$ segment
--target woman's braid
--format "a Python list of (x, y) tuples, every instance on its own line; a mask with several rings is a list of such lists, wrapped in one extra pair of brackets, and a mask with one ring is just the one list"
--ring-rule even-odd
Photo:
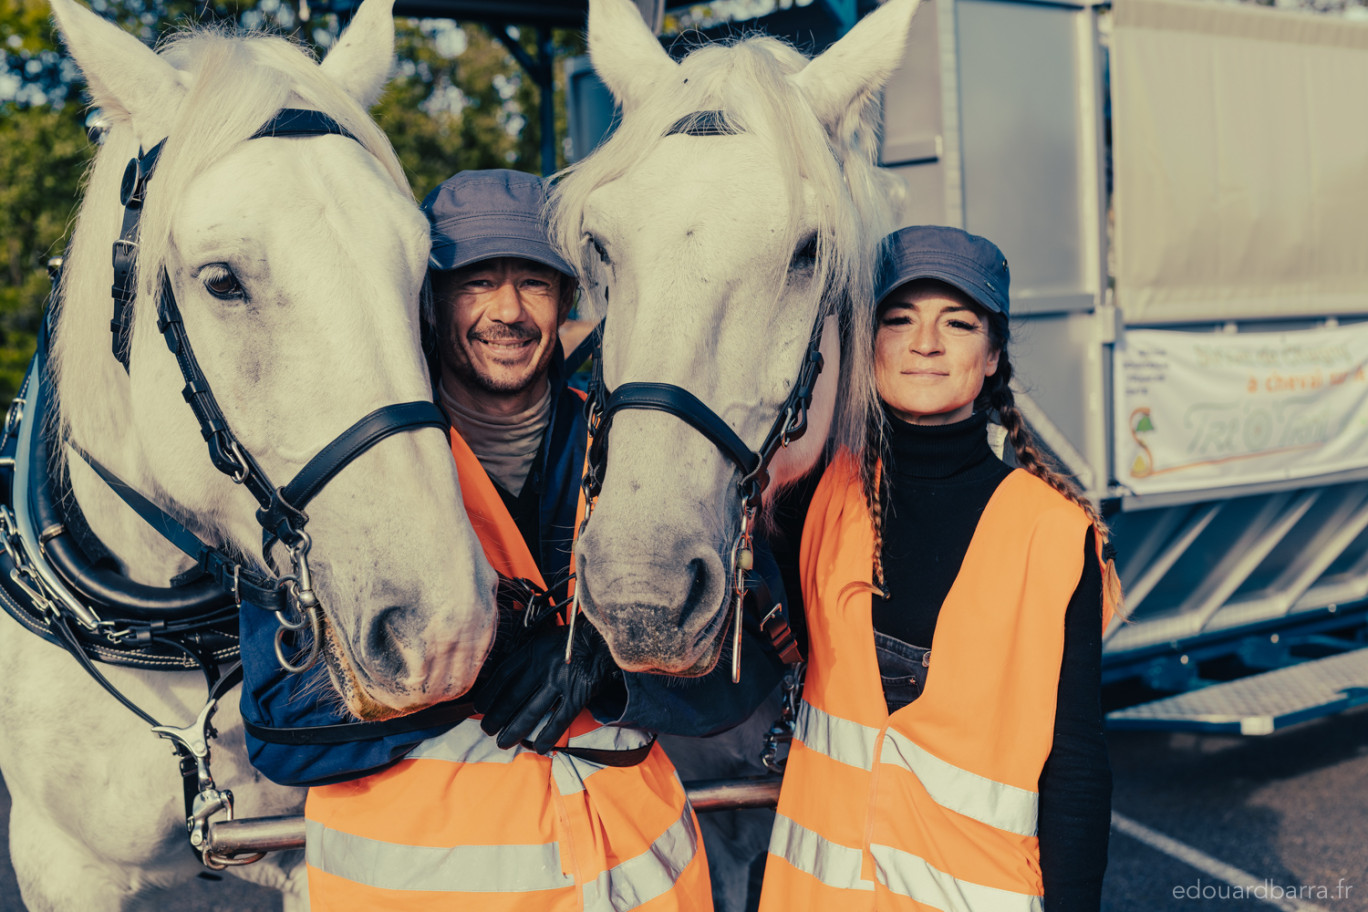
[(1122, 594), (1118, 574), (1108, 549), (1109, 529), (1094, 506), (1070, 478), (1056, 470), (1037, 448), (1034, 437), (1016, 404), (1010, 384), (1013, 372), (1007, 349), (1010, 333), (1006, 319), (993, 313), (988, 320), (990, 340), (998, 352), (998, 368), (994, 375), (986, 380), (984, 388), (976, 402), (976, 409), (990, 408), (997, 413), (999, 423), (1005, 431), (1020, 465), (1081, 508), (1092, 523), (1102, 553), (1104, 601), (1110, 601), (1117, 614), (1122, 614)]
[(877, 410), (869, 423), (860, 470), (862, 486), (871, 518), (874, 538), (873, 565), (874, 584), (887, 599), (887, 593), (882, 556), (883, 536), (882, 493), (886, 483), (884, 474), (878, 469), (883, 453), (884, 438), (882, 410)]
[(1013, 371), (1007, 351), (1003, 350), (999, 354), (998, 372), (985, 383), (984, 394), (987, 398), (987, 405), (997, 413), (999, 422), (1006, 432), (1018, 462), (1023, 468), (1044, 481), (1061, 494), (1082, 508), (1105, 542), (1108, 533), (1104, 522), (1089, 499), (1085, 497), (1072, 480), (1055, 470), (1037, 448), (1034, 437), (1016, 404), (1010, 383)]

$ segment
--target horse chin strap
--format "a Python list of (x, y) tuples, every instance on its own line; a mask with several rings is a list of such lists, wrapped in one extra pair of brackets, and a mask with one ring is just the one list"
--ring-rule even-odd
[[(233, 433), (192, 350), (168, 273), (163, 269), (160, 276), (157, 327), (175, 358), (185, 383), (182, 395), (196, 417), (215, 468), (249, 490), (260, 506), (255, 515), (263, 531), (262, 557), (269, 566), (271, 545), (282, 542), (290, 556), (292, 573), (279, 577), (260, 573), (219, 548), (211, 547), (85, 452), (76, 450), (128, 505), (201, 566), (241, 603), (242, 597), (275, 613), (279, 626), (275, 642), (276, 657), (286, 672), (304, 672), (319, 659), (322, 627), (321, 613), (308, 562), (311, 540), (304, 528), (309, 519), (303, 509), (322, 487), (359, 455), (390, 435), (427, 427), (447, 429), (447, 419), (430, 400), (385, 405), (363, 417), (326, 446), (286, 485), (278, 488)], [(114, 242), (113, 316), (111, 323), (113, 353), (127, 371), (130, 366), (129, 336), (137, 289), (136, 264), (139, 224), (147, 188), (167, 140), (129, 161), (120, 193), (125, 209), (120, 238)], [(282, 108), (248, 139), (334, 135), (357, 141), (355, 136), (322, 111)], [(286, 656), (285, 636), (308, 628), (312, 634), (305, 659), (295, 662)]]
[[(754, 565), (754, 524), (769, 480), (768, 467), (779, 450), (806, 433), (814, 387), (824, 364), (820, 348), (826, 315), (818, 313), (796, 381), (759, 448), (753, 452), (725, 421), (687, 389), (671, 384), (655, 382), (626, 382), (608, 394), (602, 372), (602, 324), (594, 330), (595, 358), (594, 375), (586, 405), (591, 442), (583, 485), (586, 508), (579, 534), (583, 534), (603, 484), (612, 419), (617, 412), (627, 409), (655, 410), (673, 414), (711, 441), (739, 469), (738, 493), (740, 500), (739, 530), (730, 555), (733, 621), (732, 681), (739, 683), (743, 604), (747, 591), (756, 591), (764, 615), (760, 623), (787, 664), (802, 660), (781, 604), (771, 607), (763, 577), (747, 578)], [(572, 625), (579, 608), (578, 588), (570, 615)]]

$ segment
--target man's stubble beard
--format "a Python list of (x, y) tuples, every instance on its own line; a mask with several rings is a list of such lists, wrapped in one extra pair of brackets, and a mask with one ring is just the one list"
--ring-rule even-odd
[[(467, 338), (467, 348), (451, 360), (452, 371), (461, 382), (474, 389), (491, 394), (516, 394), (526, 390), (545, 374), (554, 348), (549, 345), (538, 361), (531, 365), (526, 376), (519, 380), (502, 380), (483, 374), (475, 368), (473, 358), (468, 356), (469, 349), (482, 343), (480, 338)], [(503, 334), (489, 334), (488, 339), (525, 339), (530, 337), (511, 333)], [(533, 345), (541, 343), (542, 338), (539, 332)]]

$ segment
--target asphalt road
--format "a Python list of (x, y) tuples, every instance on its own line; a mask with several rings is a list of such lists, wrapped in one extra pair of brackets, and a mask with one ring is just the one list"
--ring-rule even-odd
[[(1109, 739), (1115, 776), (1114, 819), (1104, 906), (1113, 912), (1244, 912), (1261, 912), (1272, 908), (1368, 912), (1368, 712), (1361, 710), (1268, 736), (1244, 738), (1155, 733), (1113, 733)], [(1223, 865), (1251, 878), (1255, 899), (1236, 891), (1228, 880), (1243, 880)], [(1129, 826), (1130, 821), (1183, 845), (1159, 851), (1150, 833)], [(1151, 843), (1118, 830), (1118, 825), (1149, 838)]]
[[(1368, 912), (1368, 712), (1368, 708), (1257, 739), (1156, 733), (1113, 733), (1109, 740), (1115, 773), (1114, 818), (1104, 904), (1107, 912), (1266, 912), (1271, 909), (1340, 912)], [(262, 889), (228, 879), (222, 882), (199, 881), (188, 892), (149, 897), (141, 909), (187, 912), (275, 912), (280, 902)], [(8, 826), (0, 836), (0, 911), (20, 912), (23, 908), (8, 862)], [(9, 795), (0, 788), (0, 817), (8, 821)]]

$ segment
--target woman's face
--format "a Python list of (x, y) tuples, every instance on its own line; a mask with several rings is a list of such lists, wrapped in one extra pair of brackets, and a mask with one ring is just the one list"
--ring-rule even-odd
[(897, 417), (912, 424), (932, 425), (953, 423), (969, 417), (986, 378), (996, 373), (999, 355), (990, 342), (984, 311), (953, 290), (937, 283), (912, 282), (896, 289), (883, 300), (875, 340), (875, 365), (877, 389), (882, 400)]

